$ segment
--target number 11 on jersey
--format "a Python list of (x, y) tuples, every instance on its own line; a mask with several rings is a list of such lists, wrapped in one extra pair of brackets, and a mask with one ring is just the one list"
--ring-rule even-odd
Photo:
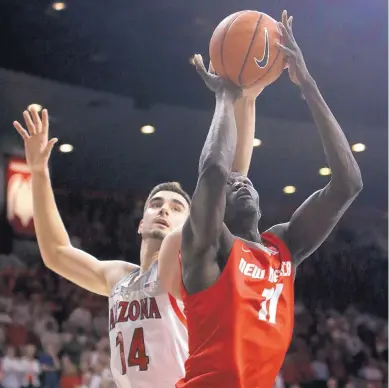
[(283, 284), (277, 284), (274, 288), (268, 289), (264, 289), (262, 295), (265, 299), (261, 304), (261, 310), (260, 308), (258, 319), (264, 321), (268, 321), (269, 323), (276, 324), (276, 316), (278, 304), (279, 299), (283, 289)]
[(120, 356), (122, 369), (122, 375), (126, 374), (127, 370), (127, 367), (138, 366), (140, 371), (147, 371), (149, 362), (149, 358), (146, 353), (144, 337), (143, 328), (136, 328), (134, 331), (130, 346), (129, 352), (127, 360), (126, 359), (124, 351), (124, 341), (123, 337), (122, 332), (118, 332), (116, 339), (116, 346), (119, 347)]

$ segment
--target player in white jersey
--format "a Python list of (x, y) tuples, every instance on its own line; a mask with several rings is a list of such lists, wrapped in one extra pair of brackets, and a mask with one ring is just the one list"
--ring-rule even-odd
[(138, 231), (142, 238), (140, 253), (140, 267), (126, 261), (100, 261), (87, 253), (73, 247), (56, 206), (49, 175), (48, 162), (51, 151), (57, 139), (48, 140), (48, 113), (43, 109), (42, 120), (36, 111), (23, 113), (27, 130), (22, 127), (18, 122), (14, 122), (14, 126), (24, 140), (26, 157), (32, 176), (32, 188), (34, 212), (34, 224), (41, 254), (46, 266), (63, 277), (92, 292), (109, 297), (109, 333), (111, 349), (111, 368), (118, 388), (172, 388), (184, 374), (184, 362), (187, 356), (187, 334), (182, 309), (175, 300), (162, 290), (158, 277), (157, 258), (162, 241), (169, 232), (183, 224), (189, 213), (190, 198), (177, 183), (166, 183), (156, 186), (149, 195)]
[[(162, 289), (158, 276), (158, 264), (156, 261), (150, 269), (139, 277), (139, 268), (133, 271), (113, 288), (109, 301), (109, 333), (111, 350), (111, 368), (117, 387), (128, 387), (130, 382), (130, 387), (173, 387), (172, 382), (184, 373), (183, 368), (187, 355), (187, 333), (182, 303), (177, 301)], [(131, 384), (135, 381), (136, 385)]]

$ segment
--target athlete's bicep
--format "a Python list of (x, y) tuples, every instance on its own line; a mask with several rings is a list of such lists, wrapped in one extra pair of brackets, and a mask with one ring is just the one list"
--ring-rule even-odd
[(119, 271), (123, 271), (123, 265), (130, 268), (132, 264), (118, 261), (101, 261), (89, 254), (72, 246), (59, 247), (56, 253), (59, 259), (55, 261), (55, 265), (49, 266), (49, 268), (61, 276), (83, 288), (94, 293), (105, 296), (109, 296), (111, 283), (109, 280), (114, 278), (116, 272), (119, 276)]
[(181, 285), (181, 276), (179, 260), (180, 249), (181, 245), (182, 230), (181, 228), (174, 231), (164, 238), (158, 257), (158, 276), (165, 291), (169, 293), (178, 299), (181, 299), (180, 287)]
[(356, 197), (358, 193), (350, 193), (338, 190), (329, 184), (324, 188), (314, 193), (295, 211), (285, 229), (283, 238), (291, 252), (295, 264), (297, 265), (317, 249), (325, 240)]

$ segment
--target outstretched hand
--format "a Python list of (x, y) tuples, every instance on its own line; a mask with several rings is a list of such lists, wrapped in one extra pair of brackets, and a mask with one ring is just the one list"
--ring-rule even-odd
[(199, 54), (195, 54), (193, 58), (192, 62), (196, 69), (196, 70), (203, 80), (208, 88), (213, 91), (216, 95), (225, 92), (229, 95), (235, 100), (239, 97), (241, 93), (241, 89), (233, 84), (229, 81), (218, 76), (215, 72), (211, 63), (208, 72), (206, 69), (203, 62), (202, 56)]
[(55, 138), (48, 140), (48, 132), (49, 124), (48, 113), (45, 108), (42, 112), (42, 120), (39, 115), (39, 114), (36, 110), (32, 110), (31, 114), (27, 111), (22, 112), (27, 130), (17, 121), (13, 121), (13, 125), (24, 141), (26, 160), (29, 167), (32, 172), (37, 171), (44, 171), (48, 166), (48, 161), (54, 145), (59, 139)]
[(282, 22), (278, 22), (278, 24), (282, 34), (284, 44), (278, 43), (277, 44), (280, 50), (286, 55), (287, 59), (287, 66), (290, 78), (295, 84), (299, 86), (311, 78), (311, 77), (305, 63), (302, 52), (297, 44), (293, 34), (292, 28), (293, 16), (288, 17), (286, 9), (282, 14)]

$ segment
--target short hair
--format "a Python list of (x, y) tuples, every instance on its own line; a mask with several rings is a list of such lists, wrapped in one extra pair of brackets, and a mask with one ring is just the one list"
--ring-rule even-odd
[(165, 182), (160, 184), (159, 184), (154, 187), (149, 194), (145, 203), (144, 210), (146, 210), (148, 204), (152, 197), (157, 193), (161, 191), (167, 191), (174, 192), (179, 194), (185, 199), (189, 206), (191, 205), (191, 199), (188, 193), (185, 192), (179, 182)]

